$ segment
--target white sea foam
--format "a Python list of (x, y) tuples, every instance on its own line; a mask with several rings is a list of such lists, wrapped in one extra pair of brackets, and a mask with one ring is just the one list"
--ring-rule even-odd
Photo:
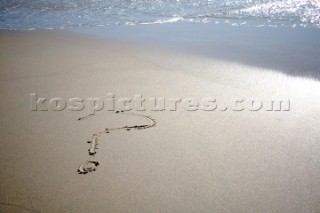
[(166, 19), (158, 20), (151, 22), (143, 22), (139, 24), (141, 24), (145, 25), (150, 24), (157, 24), (172, 23), (177, 22), (185, 19), (182, 18), (184, 17), (175, 17)]

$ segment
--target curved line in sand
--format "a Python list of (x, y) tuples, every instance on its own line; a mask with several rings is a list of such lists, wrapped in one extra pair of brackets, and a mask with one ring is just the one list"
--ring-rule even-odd
[[(91, 141), (88, 141), (91, 145), (89, 149), (88, 150), (89, 155), (94, 155), (98, 152), (96, 152), (98, 144), (99, 138), (100, 138), (102, 134), (106, 134), (111, 132), (112, 131), (125, 130), (130, 131), (131, 129), (140, 130), (155, 127), (156, 123), (155, 119), (154, 119), (149, 116), (133, 113), (124, 113), (127, 115), (139, 117), (146, 119), (150, 123), (148, 124), (128, 126), (127, 126), (112, 128), (107, 128), (103, 131), (98, 132), (93, 134)], [(87, 173), (95, 171), (97, 166), (99, 165), (99, 161), (86, 161), (79, 166), (78, 170), (77, 170), (79, 174), (87, 174)], [(91, 117), (94, 115), (88, 115), (78, 119), (78, 121), (80, 121)], [(116, 111), (116, 113), (119, 113), (124, 111)]]
[(12, 204), (8, 203), (0, 202), (0, 205), (12, 206), (18, 208), (31, 212), (36, 213), (42, 213), (39, 211), (35, 210), (24, 207), (16, 204)]

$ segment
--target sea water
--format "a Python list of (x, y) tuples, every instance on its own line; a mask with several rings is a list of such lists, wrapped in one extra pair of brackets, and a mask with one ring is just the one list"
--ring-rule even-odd
[(248, 26), (261, 27), (267, 26), (272, 27), (303, 27), (320, 28), (320, 0), (0, 0), (0, 29), (20, 30), (45, 29), (70, 29), (88, 27), (100, 27), (120, 25), (140, 25), (163, 24), (177, 22), (195, 22), (221, 24), (221, 23), (236, 26), (240, 26), (244, 25)]

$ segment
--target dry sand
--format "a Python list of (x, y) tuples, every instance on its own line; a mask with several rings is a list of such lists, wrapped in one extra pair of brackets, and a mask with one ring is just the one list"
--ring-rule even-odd
[[(100, 39), (67, 33), (42, 31), (38, 32), (0, 32), (0, 62), (1, 66), (0, 103), (1, 144), (0, 155), (0, 212), (213, 212), (320, 212), (320, 81), (287, 76), (279, 72), (225, 61), (180, 54), (170, 50), (159, 49), (117, 41)], [(213, 97), (220, 101), (227, 101), (234, 98), (269, 100), (290, 99), (291, 110), (286, 112), (246, 111), (240, 112), (216, 110), (212, 112), (199, 111), (191, 112), (178, 107), (178, 111), (159, 111), (131, 112), (149, 116), (157, 122), (155, 127), (139, 130), (121, 130), (99, 135), (97, 155), (90, 156), (87, 151), (91, 145), (87, 143), (94, 133), (101, 132), (108, 128), (141, 125), (146, 125), (146, 120), (136, 116), (102, 110), (89, 118), (79, 121), (80, 117), (86, 116), (87, 111), (73, 112), (66, 110), (59, 112), (30, 110), (30, 93), (37, 93), (39, 97), (83, 98), (96, 97), (104, 98), (109, 91), (119, 97), (132, 97), (136, 94), (141, 94), (145, 97), (191, 97), (196, 98)], [(77, 173), (80, 164), (88, 160), (94, 160), (100, 163), (96, 171), (83, 175)]]

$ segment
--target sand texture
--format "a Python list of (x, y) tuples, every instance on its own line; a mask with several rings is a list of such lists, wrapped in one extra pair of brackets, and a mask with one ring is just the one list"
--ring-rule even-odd
[[(0, 161), (0, 212), (96, 212), (138, 212), (242, 212), (246, 213), (269, 212), (320, 212), (320, 81), (311, 79), (289, 76), (279, 71), (193, 55), (186, 55), (167, 49), (159, 49), (149, 46), (68, 33), (48, 31), (30, 32), (2, 32), (0, 34), (0, 100), (0, 134), (1, 138)], [(230, 111), (219, 107), (214, 111), (188, 111), (180, 108), (176, 111), (114, 111), (102, 110), (89, 117), (87, 110), (77, 111), (30, 111), (30, 93), (37, 93), (38, 97), (68, 99), (72, 97), (91, 98), (105, 98), (107, 93), (113, 93), (117, 97), (132, 97), (136, 94), (141, 94), (145, 97), (165, 97), (196, 98), (213, 97), (223, 103), (233, 98), (253, 98), (263, 100), (290, 100), (290, 111)]]

